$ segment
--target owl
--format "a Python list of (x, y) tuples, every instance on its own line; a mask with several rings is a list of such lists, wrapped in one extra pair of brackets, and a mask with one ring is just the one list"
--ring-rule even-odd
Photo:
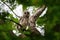
[[(30, 14), (29, 13), (28, 11), (25, 11), (22, 17), (20, 17), (19, 24), (21, 24), (23, 29), (24, 29), (28, 26), (29, 22), (28, 24)], [(20, 26), (18, 26), (18, 29), (20, 29)]]
[[(45, 10), (46, 6), (44, 5), (36, 11), (31, 17), (30, 14), (28, 11), (25, 11), (23, 15), (20, 19), (19, 24), (20, 24), (24, 27), (21, 28), (25, 29), (28, 25), (31, 30), (32, 31), (36, 31), (36, 27), (35, 29), (36, 25), (36, 21), (43, 11)], [(18, 27), (19, 27), (19, 26), (18, 25)]]

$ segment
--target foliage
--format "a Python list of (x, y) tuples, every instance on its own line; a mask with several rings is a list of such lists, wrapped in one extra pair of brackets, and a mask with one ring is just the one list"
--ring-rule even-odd
[[(60, 0), (9, 0), (9, 2), (8, 2), (8, 0), (2, 0), (3, 2), (7, 2), (9, 3), (12, 5), (15, 3), (14, 1), (16, 1), (18, 4), (22, 4), (24, 8), (25, 7), (26, 8), (27, 6), (37, 6), (38, 7), (38, 6), (41, 6), (42, 4), (45, 4), (48, 7), (48, 10), (47, 13), (43, 17), (38, 18), (37, 23), (38, 25), (42, 25), (45, 24), (45, 28), (44, 29), (45, 29), (45, 36), (41, 36), (41, 35), (35, 35), (35, 34), (30, 33), (30, 31), (26, 31), (22, 33), (26, 34), (27, 36), (26, 38), (17, 37), (16, 35), (13, 34), (13, 33), (11, 34), (11, 30), (16, 29), (14, 28), (15, 25), (14, 24), (13, 22), (11, 22), (10, 20), (7, 20), (7, 19), (11, 19), (18, 23), (18, 19), (13, 17), (13, 15), (7, 12), (5, 12), (4, 11), (2, 13), (0, 13), (0, 38), (1, 40), (60, 40)], [(6, 19), (6, 18), (8, 18)], [(14, 6), (15, 7), (15, 6)], [(59, 25), (58, 25), (59, 24)], [(13, 27), (12, 27), (13, 26)]]

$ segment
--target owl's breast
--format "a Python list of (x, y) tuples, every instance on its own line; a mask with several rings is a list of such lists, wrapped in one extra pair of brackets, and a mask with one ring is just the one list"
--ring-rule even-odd
[(25, 19), (22, 19), (20, 20), (20, 24), (23, 26), (27, 26), (28, 22), (28, 20), (24, 18)]

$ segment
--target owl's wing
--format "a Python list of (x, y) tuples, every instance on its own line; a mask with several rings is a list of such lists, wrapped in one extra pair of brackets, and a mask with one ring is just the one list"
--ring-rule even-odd
[(36, 11), (33, 15), (35, 19), (37, 19), (45, 9), (47, 7), (44, 5)]

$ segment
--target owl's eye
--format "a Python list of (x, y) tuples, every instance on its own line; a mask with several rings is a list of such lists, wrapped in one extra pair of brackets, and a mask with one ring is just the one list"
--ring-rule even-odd
[(26, 15), (26, 12), (25, 13)]
[(28, 14), (30, 13), (28, 12), (27, 12)]

